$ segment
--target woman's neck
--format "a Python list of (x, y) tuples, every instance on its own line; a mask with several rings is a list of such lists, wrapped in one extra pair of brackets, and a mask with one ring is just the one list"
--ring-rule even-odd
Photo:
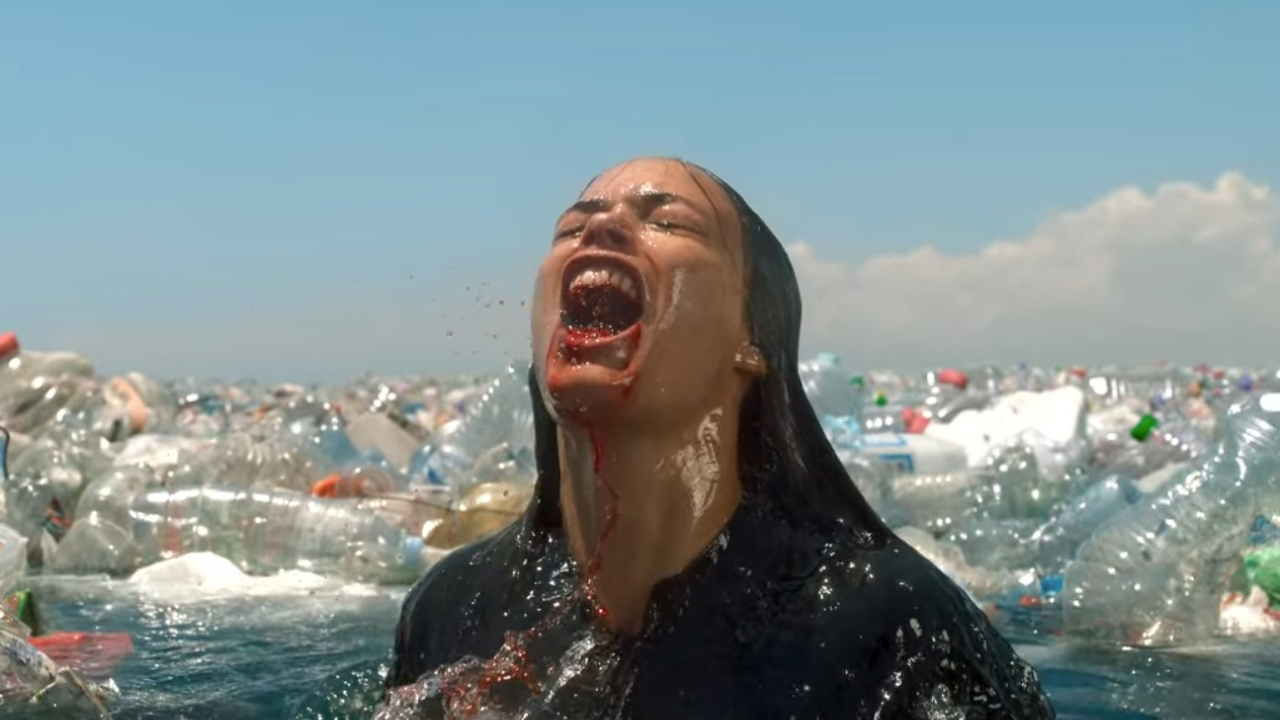
[(657, 432), (618, 428), (561, 428), (559, 434), (562, 514), (572, 553), (590, 585), (606, 625), (615, 631), (635, 634), (641, 630), (653, 585), (682, 571), (698, 557), (734, 514), (741, 498), (741, 485), (737, 469), (737, 415), (716, 410), (685, 426)]

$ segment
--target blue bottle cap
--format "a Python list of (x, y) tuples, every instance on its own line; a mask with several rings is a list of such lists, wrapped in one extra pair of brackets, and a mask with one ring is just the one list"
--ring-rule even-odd
[(1041, 579), (1040, 585), (1042, 594), (1047, 595), (1053, 595), (1060, 594), (1063, 589), (1063, 577), (1058, 575), (1046, 577)]
[(403, 566), (410, 567), (422, 564), (422, 554), (424, 547), (424, 542), (422, 538), (415, 535), (406, 536), (402, 544)]

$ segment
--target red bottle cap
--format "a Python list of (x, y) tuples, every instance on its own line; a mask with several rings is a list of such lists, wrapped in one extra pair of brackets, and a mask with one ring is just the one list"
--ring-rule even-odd
[(961, 371), (953, 369), (944, 369), (938, 372), (937, 377), (939, 383), (952, 386), (962, 390), (966, 388), (968, 383), (967, 375)]
[(20, 350), (20, 346), (15, 333), (11, 331), (0, 333), (0, 361), (4, 361), (17, 354)]
[(908, 423), (907, 428), (908, 433), (915, 434), (922, 434), (930, 423), (930, 418), (923, 415), (916, 414)]

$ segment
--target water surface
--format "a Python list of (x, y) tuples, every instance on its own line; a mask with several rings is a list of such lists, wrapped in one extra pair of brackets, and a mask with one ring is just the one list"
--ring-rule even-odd
[[(271, 718), (368, 718), (380, 693), (403, 589), (328, 586), (285, 594), (141, 593), (127, 584), (96, 578), (36, 578), (50, 628), (132, 633), (136, 652), (118, 667), (115, 678), (123, 697), (112, 707), (116, 720), (197, 720)], [(1026, 635), (1015, 627), (1003, 627), (1025, 658), (1036, 665), (1062, 719), (1157, 719), (1170, 720), (1262, 719), (1276, 716), (1280, 695), (1280, 642), (1228, 642), (1181, 652), (1112, 649)]]

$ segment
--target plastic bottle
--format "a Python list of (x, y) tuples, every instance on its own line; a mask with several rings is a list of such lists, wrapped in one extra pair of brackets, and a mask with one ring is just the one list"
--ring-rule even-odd
[(896, 468), (903, 474), (918, 474), (933, 475), (959, 471), (968, 468), (968, 463), (963, 447), (953, 443), (924, 435), (889, 433), (872, 433), (860, 436), (854, 447), (860, 452), (872, 456)]
[(360, 506), (359, 500), (321, 500), (296, 492), (207, 487), (129, 493), (140, 483), (137, 476), (121, 472), (104, 481), (119, 492), (98, 488), (84, 499), (84, 512), (54, 553), (50, 567), (57, 572), (105, 572), (124, 575), (142, 566), (191, 552), (208, 551), (233, 560), (246, 572), (264, 574), (293, 568), (355, 581), (394, 584), (414, 582), (423, 572), (426, 562), (423, 538), (404, 531), (392, 520)]
[(1086, 431), (1084, 394), (1076, 388), (1064, 387), (1040, 393), (1019, 392), (999, 398), (990, 408), (957, 413), (949, 423), (931, 423), (925, 430), (925, 435), (959, 444), (966, 449), (970, 465), (977, 467), (998, 447), (1017, 443), (1034, 450), (1041, 469), (1047, 477), (1057, 478), (1086, 460)]
[(838, 416), (829, 416), (822, 416), (822, 423), (824, 431), (828, 439), (837, 449), (842, 448), (850, 449), (857, 447), (864, 433), (861, 423), (857, 417), (852, 415)]
[(490, 383), (482, 395), (461, 420), (442, 430), (439, 438), (410, 461), (410, 475), (432, 483), (451, 485), (461, 496), (474, 482), (467, 477), (472, 468), (484, 454), (504, 443), (513, 457), (533, 452), (534, 443), (532, 406), (528, 394), (528, 363), (516, 362), (509, 366), (506, 372)]
[(93, 367), (84, 357), (70, 353), (34, 353), (21, 350), (15, 336), (7, 332), (0, 353), (0, 420), (12, 431), (32, 434), (52, 419), (66, 406), (71, 412), (77, 412), (92, 404), (102, 405), (102, 395), (96, 392)]
[(203, 484), (233, 485), (267, 489), (283, 488), (301, 491), (307, 491), (333, 468), (320, 452), (307, 433), (286, 433), (267, 438), (259, 438), (243, 432), (235, 432), (220, 437), (197, 452), (189, 463), (204, 476)]
[(1070, 492), (1072, 485), (1067, 482), (1047, 479), (1041, 474), (1034, 451), (1024, 445), (1014, 444), (995, 448), (980, 467), (958, 469), (936, 474), (922, 473), (898, 477), (893, 482), (893, 496), (896, 506), (909, 523), (939, 533), (966, 529), (983, 520), (1046, 520), (1063, 495)]
[[(1136, 478), (1148, 475), (1169, 464), (1193, 460), (1200, 452), (1199, 442), (1184, 440), (1180, 435), (1195, 436), (1183, 423), (1183, 433), (1176, 434), (1163, 427), (1157, 415), (1148, 413), (1139, 417), (1125, 433), (1109, 433), (1095, 439), (1091, 463), (1098, 473), (1121, 474)], [(1168, 423), (1175, 428), (1178, 424), (1176, 419)]]
[(908, 432), (908, 424), (903, 412), (909, 409), (902, 405), (889, 403), (887, 397), (883, 394), (877, 393), (872, 404), (862, 408), (857, 415), (862, 432), (868, 434), (903, 433)]
[[(5, 523), (0, 522), (0, 595), (7, 593), (25, 569), (27, 556), (27, 539)], [(0, 426), (0, 484), (8, 486), (8, 454), (12, 436), (6, 428)], [(6, 517), (5, 506), (0, 501), (0, 520)], [(0, 344), (0, 354), (5, 350)], [(0, 495), (0, 500), (3, 501), (3, 495)], [(4, 338), (0, 336), (0, 343)]]
[(9, 592), (14, 586), (25, 570), (27, 554), (27, 539), (8, 525), (0, 523), (0, 597)]
[(1074, 556), (1080, 545), (1091, 537), (1094, 532), (1108, 520), (1140, 501), (1143, 495), (1130, 478), (1113, 474), (1096, 482), (1079, 495), (1063, 505), (1052, 519), (1037, 529), (1031, 540), (1036, 545), (1036, 564), (1041, 571), (1050, 575), (1057, 574)]
[(896, 470), (873, 456), (865, 455), (848, 448), (836, 445), (836, 452), (852, 482), (881, 518), (892, 527), (906, 524), (906, 518), (898, 507), (893, 495), (893, 481)]
[[(965, 373), (954, 369), (945, 369), (938, 371), (925, 374), (923, 396), (914, 404), (920, 407), (910, 409), (918, 412), (926, 418), (933, 419), (940, 409), (956, 402), (967, 395), (969, 380)], [(910, 424), (910, 418), (905, 419)]]
[(1036, 521), (1018, 518), (1002, 518), (978, 517), (967, 522), (943, 536), (945, 541), (953, 544), (961, 549), (965, 557), (972, 566), (1005, 571), (1021, 571), (1031, 568), (1034, 562), (1035, 548), (1030, 540), (1037, 526)]
[(77, 499), (86, 484), (86, 480), (104, 472), (109, 467), (110, 457), (102, 453), (101, 448), (78, 441), (74, 433), (59, 433), (45, 436), (36, 441), (8, 467), (9, 476), (4, 483), (5, 505), (9, 524), (29, 540), (30, 562), (39, 565), (50, 542), (60, 539), (70, 524)]
[(90, 378), (95, 374), (92, 364), (82, 356), (67, 352), (31, 352), (22, 350), (15, 334), (7, 331), (0, 338), (0, 395), (6, 394), (17, 386), (33, 382), (40, 378), (52, 378), (67, 375)]
[(860, 402), (860, 389), (854, 382), (851, 374), (842, 368), (839, 358), (825, 352), (812, 359), (800, 363), (798, 369), (803, 387), (811, 405), (818, 416), (844, 416), (858, 413)]
[(948, 423), (961, 413), (967, 411), (979, 411), (984, 410), (990, 406), (992, 401), (992, 396), (984, 392), (969, 392), (962, 394), (957, 394), (946, 400), (938, 403), (932, 408), (930, 417), (934, 421), (942, 423)]
[(1165, 487), (1107, 522), (1079, 551), (1064, 573), (1065, 622), (1072, 633), (1145, 645), (1175, 645), (1210, 637), (1217, 628), (1220, 594), (1240, 563), (1239, 551), (1244, 545), (1253, 519), (1280, 507), (1280, 393), (1258, 395), (1227, 412), (1223, 440), (1200, 462), (1169, 481)]
[(110, 409), (105, 397), (95, 380), (77, 376), (39, 376), (29, 382), (12, 384), (6, 389), (0, 389), (0, 417), (11, 430), (34, 435), (39, 434), (52, 425), (70, 419), (73, 424), (92, 425), (96, 419)]

